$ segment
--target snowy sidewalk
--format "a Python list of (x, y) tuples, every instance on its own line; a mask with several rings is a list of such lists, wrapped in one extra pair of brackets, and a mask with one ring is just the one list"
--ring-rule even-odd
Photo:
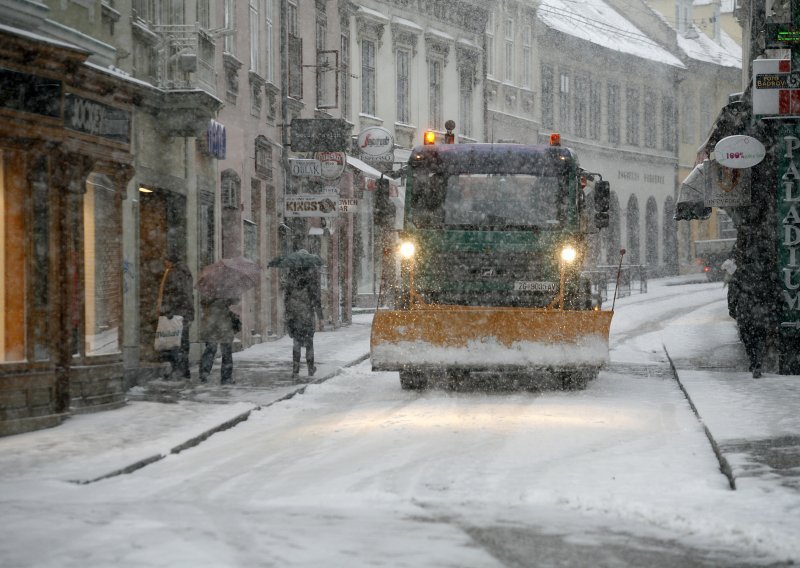
[(219, 386), (219, 359), (215, 363), (210, 383), (204, 386), (196, 380), (197, 368), (192, 369), (194, 380), (181, 382), (155, 381), (146, 388), (136, 387), (129, 392), (129, 403), (122, 408), (95, 413), (74, 415), (55, 428), (0, 438), (0, 479), (46, 479), (84, 482), (133, 470), (192, 446), (218, 431), (226, 429), (247, 418), (251, 412), (300, 392), (311, 382), (320, 382), (335, 375), (343, 368), (361, 361), (368, 356), (372, 314), (354, 315), (352, 325), (315, 334), (315, 349), (318, 371), (312, 379), (307, 378), (304, 361), (298, 381), (291, 379), (291, 338), (285, 337), (276, 341), (257, 345), (234, 354), (234, 385)]
[(748, 369), (749, 363), (737, 334), (736, 322), (728, 316), (725, 295), (720, 293), (720, 300), (699, 311), (674, 321), (662, 332), (665, 346), (675, 367), (680, 383), (714, 441), (722, 458), (722, 466), (727, 467), (737, 487), (777, 483), (800, 491), (800, 376), (780, 376), (768, 365), (761, 379), (753, 379)]

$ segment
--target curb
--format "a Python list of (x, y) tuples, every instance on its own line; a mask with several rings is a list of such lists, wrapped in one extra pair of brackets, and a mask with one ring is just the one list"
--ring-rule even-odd
[(696, 406), (692, 400), (687, 390), (681, 381), (679, 375), (672, 359), (668, 352), (666, 346), (662, 344), (662, 346), (669, 362), (673, 376), (679, 387), (687, 400), (699, 423), (703, 426), (706, 436), (719, 463), (721, 473), (728, 479), (729, 485), (731, 490), (736, 490), (736, 480), (732, 468), (722, 452), (712, 433), (704, 422)]

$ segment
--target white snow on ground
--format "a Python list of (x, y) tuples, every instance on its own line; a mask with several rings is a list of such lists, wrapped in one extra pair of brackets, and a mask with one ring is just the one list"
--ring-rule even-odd
[[(777, 484), (751, 483), (731, 492), (702, 429), (673, 378), (624, 373), (625, 366), (662, 369), (667, 365), (663, 343), (678, 367), (736, 340), (720, 283), (667, 286), (681, 279), (651, 281), (649, 293), (618, 299), (611, 334), (611, 366), (583, 392), (401, 392), (396, 373), (372, 373), (367, 361), (323, 383), (309, 386), (304, 394), (252, 413), (250, 419), (190, 450), (168, 457), (136, 472), (81, 486), (64, 480), (92, 477), (99, 459), (116, 451), (106, 447), (111, 429), (155, 453), (169, 447), (192, 422), (212, 422), (224, 406), (205, 405), (207, 416), (193, 415), (201, 407), (163, 404), (164, 415), (152, 420), (168, 434), (159, 437), (152, 425), (141, 432), (153, 403), (136, 403), (119, 410), (75, 417), (56, 429), (0, 439), (0, 557), (7, 566), (488, 566), (504, 565), (471, 537), (477, 527), (561, 536), (571, 544), (598, 545), (612, 541), (629, 547), (639, 539), (658, 539), (666, 552), (682, 547), (710, 550), (707, 560), (719, 555), (718, 566), (800, 559), (800, 495)], [(712, 356), (707, 369), (701, 364), (686, 372), (687, 385), (702, 398), (722, 397), (703, 419), (722, 436), (800, 432), (794, 377), (769, 375), (757, 382), (742, 373), (722, 371)], [(355, 355), (369, 346), (367, 333), (343, 346)], [(85, 433), (86, 438), (66, 445), (66, 427)], [(656, 328), (658, 320), (667, 322), (664, 332)]]

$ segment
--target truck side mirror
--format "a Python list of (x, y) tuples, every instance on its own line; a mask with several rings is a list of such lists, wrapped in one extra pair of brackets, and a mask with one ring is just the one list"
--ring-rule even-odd
[(610, 183), (607, 181), (599, 181), (595, 183), (594, 191), (595, 223), (598, 228), (603, 228), (608, 227), (609, 223), (610, 195)]

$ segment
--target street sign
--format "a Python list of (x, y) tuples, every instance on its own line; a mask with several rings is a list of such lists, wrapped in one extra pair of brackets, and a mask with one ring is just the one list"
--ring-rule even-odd
[(346, 164), (346, 154), (343, 152), (317, 152), (314, 157), (321, 165), (321, 177), (328, 180), (335, 180), (341, 177), (345, 170)]
[(294, 118), (290, 124), (291, 136), (291, 150), (295, 152), (343, 152), (347, 151), (350, 141), (351, 126), (344, 119), (302, 119)]
[(339, 198), (327, 195), (306, 194), (285, 195), (284, 214), (287, 217), (331, 217), (337, 215)]
[(291, 175), (298, 177), (322, 177), (322, 167), (320, 161), (313, 159), (297, 159), (289, 158), (290, 170)]

